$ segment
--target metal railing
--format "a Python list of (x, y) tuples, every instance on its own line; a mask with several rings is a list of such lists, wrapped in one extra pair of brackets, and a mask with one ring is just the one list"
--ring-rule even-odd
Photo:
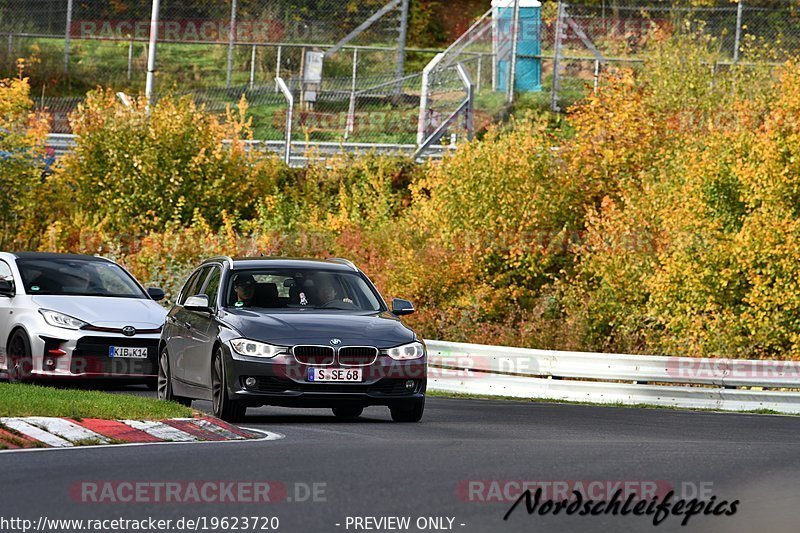
[[(247, 149), (280, 155), (284, 162), (288, 152), (289, 156), (288, 164), (293, 167), (302, 167), (314, 162), (323, 162), (332, 157), (342, 155), (359, 155), (374, 154), (412, 157), (417, 149), (417, 145), (409, 144), (371, 143), (348, 143), (292, 141), (290, 146), (283, 140), (254, 140), (246, 142)], [(49, 134), (47, 140), (47, 147), (53, 150), (55, 156), (59, 157), (71, 151), (76, 143), (76, 136), (71, 134)], [(454, 146), (434, 145), (428, 149), (418, 161), (441, 159), (446, 153), (456, 148)]]
[(800, 361), (741, 360), (569, 352), (480, 345), (427, 340), (429, 367), (428, 390), (485, 395), (586, 402), (636, 405), (640, 404), (677, 407), (743, 411), (767, 410), (785, 413), (800, 413)]

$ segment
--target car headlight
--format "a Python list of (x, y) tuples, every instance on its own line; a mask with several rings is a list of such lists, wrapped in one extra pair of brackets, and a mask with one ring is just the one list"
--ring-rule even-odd
[(54, 311), (43, 309), (38, 310), (47, 323), (52, 326), (66, 329), (77, 330), (88, 325), (88, 323), (65, 314)]
[(409, 360), (421, 358), (425, 355), (425, 349), (423, 344), (419, 342), (414, 342), (412, 343), (389, 349), (383, 351), (383, 353), (396, 360)]
[(287, 348), (241, 338), (240, 339), (231, 340), (231, 346), (236, 353), (246, 356), (272, 358), (281, 353), (285, 352)]

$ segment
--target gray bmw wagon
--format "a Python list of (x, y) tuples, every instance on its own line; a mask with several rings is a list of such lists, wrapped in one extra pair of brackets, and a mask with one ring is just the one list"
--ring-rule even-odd
[(394, 299), (390, 310), (373, 284), (352, 262), (343, 259), (317, 260), (274, 258), (217, 258), (207, 260), (189, 276), (173, 308), (169, 311), (159, 345), (158, 398), (190, 404), (192, 399), (212, 400), (214, 414), (230, 422), (242, 419), (248, 406), (330, 407), (337, 418), (358, 418), (366, 406), (380, 405), (389, 407), (393, 421), (416, 422), (422, 418), (425, 404), (427, 361), (425, 343), (398, 318), (415, 312), (410, 301)]

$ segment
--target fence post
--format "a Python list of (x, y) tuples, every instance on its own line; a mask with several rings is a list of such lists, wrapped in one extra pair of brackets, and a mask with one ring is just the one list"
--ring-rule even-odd
[[(282, 76), (281, 75), (281, 70), (282, 50), (282, 46), (279, 45), (277, 49), (276, 73), (276, 80)], [(276, 81), (276, 85), (275, 92), (279, 92), (280, 90), (279, 84)]]
[(492, 56), (491, 54), (492, 63), (491, 67), (492, 71), (492, 91), (496, 93), (498, 81), (497, 78), (499, 46), (498, 41), (498, 32), (499, 28), (497, 15), (495, 11), (496, 7), (492, 7)]
[(16, 66), (15, 60), (13, 57), (13, 34), (9, 33), (7, 37), (7, 53), (11, 66), (12, 72)]
[(515, 95), (515, 91), (517, 59), (519, 35), (520, 31), (519, 25), (520, 17), (520, 0), (514, 0), (514, 7), (512, 23), (512, 42), (510, 70), (508, 85), (508, 89), (507, 100), (508, 104), (513, 104)]
[(439, 53), (434, 58), (424, 69), (422, 74), (419, 117), (418, 120), (417, 145), (420, 146), (426, 141), (427, 119), (427, 109), (429, 101), (430, 79), (431, 74), (443, 57), (444, 53)]
[(477, 93), (481, 93), (482, 77), (482, 73), (483, 53), (479, 53), (478, 57), (477, 76), (477, 82), (476, 89)]
[(354, 130), (356, 95), (357, 74), (358, 60), (358, 48), (354, 48), (353, 53), (352, 81), (351, 86), (351, 92), (344, 139), (347, 140), (350, 134), (352, 134)]
[(228, 57), (226, 83), (226, 88), (230, 90), (234, 56), (234, 44), (236, 37), (236, 27), (237, 5), (237, 0), (232, 0), (231, 7), (231, 16), (229, 34)]
[(73, 0), (67, 0), (66, 26), (65, 33), (64, 58), (64, 75), (67, 76), (69, 69), (70, 41), (70, 37), (72, 18), (73, 4)]
[(558, 12), (556, 24), (556, 31), (554, 48), (553, 69), (553, 79), (551, 99), (551, 110), (557, 113), (560, 109), (558, 103), (559, 81), (560, 57), (563, 33), (563, 21), (565, 10), (565, 6), (563, 1), (559, 0), (558, 7)]
[(255, 76), (256, 54), (257, 48), (255, 43), (252, 48), (251, 59), (250, 78), (249, 87), (251, 91), (254, 87)]
[[(396, 62), (396, 76), (398, 79), (404, 77), (405, 57), (405, 51), (407, 38), (407, 34), (409, 10), (409, 0), (402, 0), (400, 18), (401, 16), (400, 24)], [(398, 86), (398, 94), (401, 90), (402, 86)]]
[(134, 41), (133, 34), (131, 34), (129, 43), (128, 52), (127, 78), (128, 81), (131, 81), (132, 77), (132, 67), (133, 59)]
[(715, 60), (711, 67), (711, 72), (710, 89), (714, 89), (715, 82), (715, 78), (717, 67), (717, 63)]
[(468, 73), (468, 72), (462, 63), (457, 63), (457, 71), (460, 78), (465, 87), (467, 95), (467, 103), (465, 111), (465, 119), (467, 131), (467, 139), (471, 141), (474, 136), (474, 111), (475, 85)]
[(293, 121), (294, 99), (292, 92), (281, 77), (276, 78), (276, 83), (286, 99), (288, 105), (286, 123), (284, 160), (287, 166), (290, 165), (291, 159), (292, 126)]
[(148, 54), (148, 61), (145, 93), (147, 104), (147, 109), (149, 110), (153, 100), (154, 84), (154, 77), (156, 65), (156, 55), (159, 15), (159, 6), (160, 0), (152, 0), (151, 20), (149, 41)]
[(598, 88), (599, 81), (600, 75), (600, 61), (596, 59), (594, 62), (593, 88), (593, 92), (596, 92)]
[(734, 63), (737, 63), (739, 60), (739, 50), (741, 42), (742, 19), (743, 11), (743, 0), (738, 0), (737, 5), (737, 17), (736, 24), (735, 41), (735, 45), (733, 59)]

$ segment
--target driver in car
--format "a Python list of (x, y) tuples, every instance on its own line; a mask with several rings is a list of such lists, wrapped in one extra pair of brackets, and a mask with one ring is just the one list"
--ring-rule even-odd
[(320, 306), (330, 306), (339, 302), (353, 305), (353, 300), (345, 296), (344, 297), (340, 297), (333, 281), (329, 275), (319, 274), (316, 280), (317, 293)]
[(241, 274), (234, 280), (234, 290), (237, 296), (236, 307), (251, 307), (253, 304), (255, 296), (256, 284), (255, 278), (249, 274)]

